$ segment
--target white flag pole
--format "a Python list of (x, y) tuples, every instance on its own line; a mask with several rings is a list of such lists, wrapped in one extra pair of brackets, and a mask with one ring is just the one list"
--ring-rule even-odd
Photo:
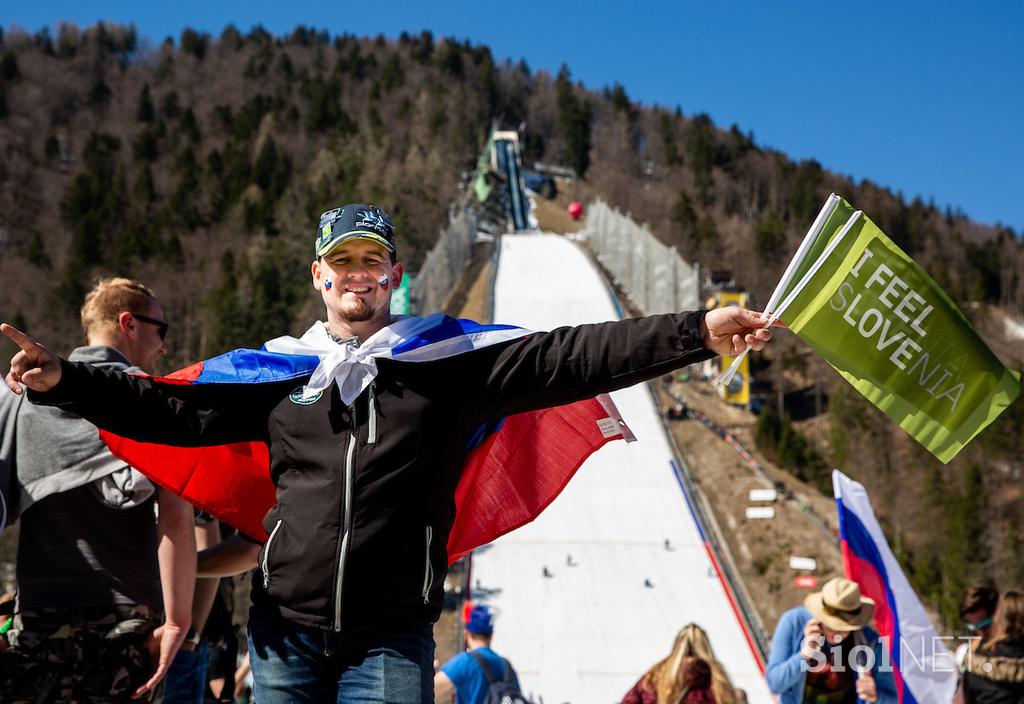
[(770, 315), (769, 325), (775, 322), (786, 310), (807, 285), (824, 263), (832, 254), (853, 226), (862, 215), (862, 211), (858, 210), (852, 214), (837, 236), (831, 241), (825, 250), (805, 274), (797, 285), (790, 293), (782, 304), (778, 306), (777, 310)]
[[(806, 256), (808, 251), (819, 235), (824, 225), (841, 199), (833, 192), (826, 201), (801, 243), (770, 298), (763, 312), (770, 315), (795, 274), (796, 269)], [(722, 385), (729, 384), (751, 347), (748, 345), (736, 358), (726, 372), (719, 377), (718, 384)]]

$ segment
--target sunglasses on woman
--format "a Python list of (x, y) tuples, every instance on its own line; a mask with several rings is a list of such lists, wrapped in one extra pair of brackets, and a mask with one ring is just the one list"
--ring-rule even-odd
[(989, 617), (977, 622), (964, 621), (964, 625), (969, 631), (974, 632), (987, 628), (992, 625), (993, 617)]

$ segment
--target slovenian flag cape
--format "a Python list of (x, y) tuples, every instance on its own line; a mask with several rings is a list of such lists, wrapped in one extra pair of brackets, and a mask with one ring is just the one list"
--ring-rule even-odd
[[(612, 439), (634, 440), (609, 397), (603, 395), (568, 405), (510, 416), (481, 427), (473, 436), (456, 494), (456, 517), (447, 545), (450, 562), (537, 517), (558, 495), (588, 456)], [(267, 342), (262, 350), (237, 349), (154, 380), (165, 384), (262, 383), (310, 377), (300, 393), (308, 399), (336, 384), (343, 401), (350, 405), (376, 376), (378, 357), (416, 363), (445, 358), (531, 335), (530, 331), (510, 326), (486, 325), (437, 314), (422, 318), (402, 317), (356, 347), (331, 341), (324, 324), (318, 322), (300, 338), (284, 337)], [(266, 540), (262, 519), (275, 502), (275, 488), (270, 477), (268, 448), (260, 441), (201, 447), (177, 447), (143, 443), (100, 431), (111, 452), (169, 491), (254, 538)]]
[(890, 548), (873, 511), (864, 486), (834, 469), (833, 484), (839, 519), (841, 547), (845, 576), (859, 585), (862, 594), (874, 600), (876, 628), (885, 645), (885, 651), (888, 661), (881, 664), (884, 669), (891, 666), (901, 704), (946, 704), (952, 700), (957, 685), (957, 670), (954, 658), (934, 629), (933, 625)]

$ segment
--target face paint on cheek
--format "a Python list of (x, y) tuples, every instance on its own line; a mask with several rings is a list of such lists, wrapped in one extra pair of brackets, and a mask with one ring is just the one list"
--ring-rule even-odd
[(379, 286), (384, 290), (387, 290), (389, 287), (389, 278), (385, 275), (379, 278), (378, 281)]
[(332, 287), (332, 283), (331, 279), (327, 278), (324, 282), (324, 286), (325, 290), (330, 291)]

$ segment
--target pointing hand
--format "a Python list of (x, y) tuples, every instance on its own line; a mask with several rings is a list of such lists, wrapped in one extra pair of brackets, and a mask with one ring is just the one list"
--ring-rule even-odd
[(8, 387), (15, 393), (19, 395), (23, 394), (22, 383), (33, 391), (44, 392), (51, 390), (61, 380), (61, 367), (59, 359), (34, 339), (7, 323), (1, 323), (0, 331), (14, 342), (21, 350), (12, 357), (10, 370), (5, 378)]

